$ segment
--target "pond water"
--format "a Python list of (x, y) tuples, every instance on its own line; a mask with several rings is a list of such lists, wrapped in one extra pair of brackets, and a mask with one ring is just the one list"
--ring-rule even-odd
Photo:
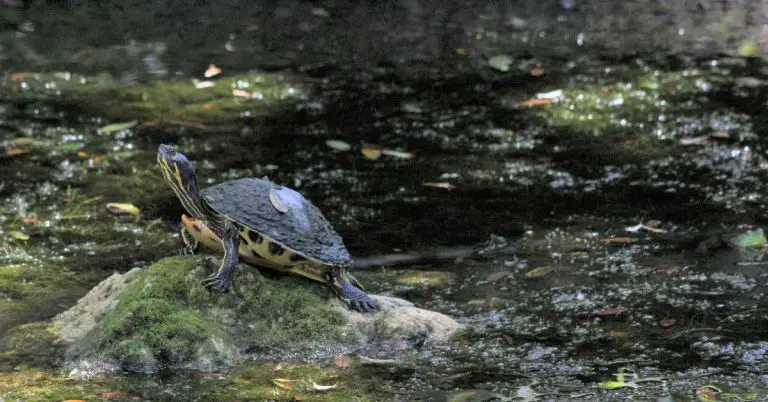
[[(0, 100), (0, 297), (0, 400), (47, 400), (117, 398), (121, 400), (261, 400), (263, 387), (271, 388), (274, 400), (345, 400), (350, 397), (375, 400), (627, 400), (694, 400), (718, 394), (721, 400), (768, 396), (767, 362), (765, 238), (747, 246), (742, 236), (765, 222), (767, 66), (757, 59), (737, 58), (604, 59), (579, 54), (568, 61), (511, 55), (506, 73), (489, 67), (484, 59), (460, 70), (439, 65), (346, 67), (326, 63), (253, 72), (251, 64), (229, 62), (217, 79), (224, 92), (207, 95), (193, 80), (204, 81), (205, 63), (173, 77), (136, 77), (130, 69), (107, 77), (82, 69), (82, 76), (44, 71), (6, 70)], [(394, 295), (454, 317), (469, 328), (449, 343), (374, 356), (391, 361), (385, 365), (363, 364), (343, 370), (331, 361), (263, 363), (257, 361), (224, 373), (109, 374), (87, 379), (69, 378), (53, 345), (17, 337), (19, 327), (44, 321), (65, 310), (110, 274), (147, 266), (178, 251), (181, 243), (176, 231), (182, 207), (162, 179), (154, 155), (160, 143), (173, 143), (195, 162), (202, 183), (211, 184), (238, 177), (264, 177), (302, 192), (326, 214), (358, 261), (356, 273), (370, 292)], [(288, 391), (263, 379), (311, 375), (335, 379), (341, 388), (304, 394)], [(383, 266), (388, 256), (405, 253), (426, 254), (414, 262)], [(107, 203), (128, 203), (138, 208), (139, 214), (116, 215), (106, 208)], [(94, 48), (93, 53), (113, 58), (114, 47)]]

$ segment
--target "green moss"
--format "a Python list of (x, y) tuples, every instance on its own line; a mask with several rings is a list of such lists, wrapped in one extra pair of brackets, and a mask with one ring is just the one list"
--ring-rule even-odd
[[(265, 279), (257, 275), (255, 269), (245, 270), (238, 277), (234, 291), (223, 293), (208, 292), (200, 283), (206, 270), (198, 266), (198, 257), (175, 257), (164, 259), (140, 272), (101, 325), (70, 351), (70, 357), (99, 355), (121, 361), (124, 366), (140, 367), (144, 372), (153, 358), (162, 363), (184, 365), (192, 361), (225, 361), (233, 355), (232, 349), (241, 351), (248, 348), (281, 348), (298, 349), (345, 341), (341, 329), (345, 322), (341, 313), (329, 306), (322, 286), (295, 278)], [(146, 356), (146, 351), (151, 351), (152, 358)]]
[(32, 323), (19, 326), (8, 332), (4, 337), (0, 338), (0, 371), (6, 371), (10, 369), (18, 369), (22, 367), (44, 367), (48, 368), (53, 366), (57, 356), (63, 355), (63, 345), (57, 341), (56, 335), (47, 323)]

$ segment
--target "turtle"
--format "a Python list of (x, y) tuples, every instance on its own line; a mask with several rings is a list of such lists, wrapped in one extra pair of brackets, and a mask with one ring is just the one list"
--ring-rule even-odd
[(196, 252), (200, 244), (211, 246), (223, 251), (223, 258), (217, 271), (203, 280), (203, 285), (213, 291), (226, 292), (234, 281), (241, 261), (254, 265), (304, 277), (326, 285), (351, 309), (366, 313), (380, 311), (380, 305), (366, 293), (361, 284), (348, 270), (352, 265), (353, 261), (342, 239), (318, 208), (296, 190), (275, 183), (265, 178), (247, 177), (224, 182), (202, 189), (198, 185), (194, 166), (188, 158), (169, 145), (161, 144), (158, 148), (157, 159), (164, 177), (180, 201), (187, 214), (183, 215), (179, 228), (185, 254)]

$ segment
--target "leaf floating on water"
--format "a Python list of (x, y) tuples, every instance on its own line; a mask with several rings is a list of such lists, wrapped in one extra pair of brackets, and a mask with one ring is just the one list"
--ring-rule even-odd
[(41, 222), (37, 216), (33, 215), (27, 217), (23, 220), (25, 224), (30, 225), (37, 225), (41, 223)]
[(83, 158), (87, 158), (89, 155), (88, 151), (80, 150), (76, 152), (77, 156)]
[(540, 68), (536, 67), (538, 68), (533, 68), (530, 73), (532, 76), (537, 77), (541, 76), (545, 74), (545, 70), (542, 68)]
[(30, 236), (23, 232), (19, 231), (10, 231), (9, 234), (12, 238), (17, 240), (24, 241), (29, 240)]
[(705, 145), (710, 142), (710, 137), (705, 135), (696, 137), (688, 138), (682, 138), (678, 140), (679, 144), (685, 146), (694, 146)]
[(671, 327), (672, 326), (676, 324), (676, 320), (677, 319), (668, 317), (669, 318), (665, 318), (660, 321), (660, 325), (665, 328)]
[(339, 140), (326, 140), (326, 145), (331, 148), (335, 150), (345, 152), (343, 151), (348, 151), (352, 148), (351, 147), (347, 142)]
[(337, 357), (336, 357), (334, 361), (334, 364), (338, 367), (342, 369), (347, 369), (351, 366), (352, 358), (351, 356), (347, 355), (341, 355)]
[(312, 381), (313, 387), (314, 390), (321, 391), (325, 391), (336, 388), (338, 385), (339, 384), (329, 385), (320, 385)]
[(25, 80), (29, 77), (31, 73), (27, 72), (17, 72), (11, 74), (11, 80), (16, 81), (21, 81)]
[(554, 271), (554, 268), (550, 266), (542, 266), (533, 269), (525, 273), (525, 279), (534, 279), (541, 278), (545, 276)]
[(758, 229), (737, 235), (734, 242), (739, 248), (756, 247), (760, 247), (765, 245), (768, 241), (762, 229)]
[(296, 384), (298, 380), (283, 379), (279, 378), (277, 379), (273, 379), (272, 382), (277, 386), (284, 389), (288, 390), (292, 390), (294, 385)]
[(11, 140), (14, 145), (23, 147), (26, 146), (31, 146), (35, 145), (38, 141), (34, 138), (30, 137), (18, 137)]
[(610, 238), (606, 238), (600, 239), (600, 242), (604, 244), (627, 244), (632, 242), (632, 239), (628, 237), (612, 237)]
[(510, 68), (509, 68), (513, 61), (512, 57), (506, 54), (497, 55), (489, 58), (488, 63), (490, 67), (499, 71), (504, 72), (508, 72)]
[(412, 159), (415, 155), (409, 152), (408, 152), (389, 149), (381, 149), (381, 154), (394, 157), (400, 159)]
[(195, 83), (195, 87), (196, 89), (200, 89), (211, 88), (216, 86), (216, 82), (212, 81), (199, 81)]
[(280, 196), (274, 188), (270, 188), (269, 198), (272, 205), (277, 211), (284, 214), (288, 212), (288, 208), (283, 201)]
[(234, 96), (247, 98), (251, 98), (252, 96), (253, 95), (249, 92), (244, 90), (238, 89), (233, 89), (232, 93)]
[(139, 208), (132, 204), (126, 203), (108, 203), (106, 206), (109, 212), (117, 215), (128, 214), (138, 216), (140, 212)]
[(208, 68), (207, 69), (204, 74), (205, 79), (206, 78), (210, 78), (217, 75), (221, 73), (222, 71), (220, 68), (213, 64), (209, 64)]
[(421, 184), (424, 186), (438, 188), (449, 190), (452, 190), (456, 187), (452, 184), (447, 182), (425, 182)]
[(24, 155), (24, 154), (28, 153), (28, 151), (20, 148), (11, 148), (6, 151), (6, 156), (12, 157)]
[(521, 106), (531, 106), (548, 105), (554, 102), (553, 101), (552, 99), (530, 99), (520, 103)]
[(293, 398), (294, 401), (302, 401), (306, 399), (304, 396), (298, 395), (294, 395)]
[(372, 147), (364, 147), (361, 151), (362, 155), (367, 159), (372, 160), (376, 160), (380, 158), (382, 154), (382, 153), (381, 149)]
[(99, 128), (98, 131), (101, 134), (107, 134), (111, 133), (132, 128), (138, 124), (137, 120), (126, 122), (109, 124)]

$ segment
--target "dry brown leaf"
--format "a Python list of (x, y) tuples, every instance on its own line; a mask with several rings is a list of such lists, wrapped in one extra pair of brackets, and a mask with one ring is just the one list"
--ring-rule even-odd
[(76, 152), (77, 156), (83, 158), (87, 158), (89, 155), (90, 154), (86, 151), (81, 150)]
[(726, 139), (730, 138), (730, 134), (727, 131), (721, 130), (709, 134), (711, 138), (720, 139)]
[(195, 83), (195, 87), (196, 89), (200, 89), (211, 88), (216, 86), (216, 82), (212, 81), (199, 81)]
[(302, 401), (306, 399), (304, 396), (298, 395), (294, 395), (293, 398), (294, 401)]
[(421, 185), (429, 187), (440, 188), (448, 190), (452, 190), (456, 187), (453, 184), (445, 182), (425, 182)]
[(232, 93), (234, 96), (247, 98), (251, 98), (252, 94), (250, 92), (238, 89), (233, 89)]
[(543, 68), (540, 68), (536, 67), (538, 68), (533, 68), (531, 71), (531, 75), (535, 77), (538, 77), (544, 75), (545, 71)]
[(553, 99), (549, 98), (544, 98), (546, 99), (530, 99), (520, 103), (521, 106), (531, 106), (548, 105), (553, 103)]
[(128, 214), (138, 216), (140, 211), (138, 207), (134, 206), (133, 204), (125, 203), (108, 203), (106, 206), (109, 212), (117, 215)]
[(37, 225), (41, 223), (41, 222), (37, 216), (33, 215), (27, 217), (23, 220), (25, 224), (30, 225)]
[(352, 357), (348, 355), (341, 355), (337, 357), (336, 357), (334, 361), (334, 364), (338, 367), (342, 369), (348, 369), (351, 365), (352, 361)]
[(339, 384), (329, 385), (320, 385), (312, 381), (313, 387), (314, 390), (321, 391), (325, 391), (336, 388), (338, 385)]
[(106, 161), (106, 155), (96, 155), (89, 159), (89, 166), (92, 167), (97, 167), (104, 164)]
[(216, 106), (212, 103), (208, 102), (203, 104), (202, 107), (203, 110), (210, 110), (214, 108)]
[(644, 225), (648, 227), (653, 227), (655, 228), (661, 226), (661, 225), (663, 222), (659, 220), (650, 220), (646, 222), (645, 223)]
[(35, 145), (38, 141), (34, 138), (30, 137), (18, 137), (11, 140), (14, 145), (22, 147), (27, 146), (31, 146)]
[(604, 308), (598, 311), (596, 315), (603, 316), (613, 316), (618, 315), (628, 310), (624, 307), (619, 306), (617, 307), (612, 307)]
[(660, 321), (660, 325), (665, 328), (671, 327), (672, 326), (676, 324), (676, 319), (674, 318), (669, 317), (665, 318)]
[(600, 240), (601, 243), (608, 244), (627, 244), (632, 242), (632, 239), (628, 237), (612, 237), (610, 238), (604, 238)]
[(11, 74), (11, 79), (14, 81), (21, 81), (25, 80), (29, 77), (30, 73), (28, 72), (17, 72)]
[(292, 390), (294, 385), (296, 384), (298, 380), (283, 379), (279, 378), (277, 379), (273, 379), (272, 382), (277, 386), (284, 389), (288, 390)]
[(6, 151), (6, 156), (13, 157), (23, 155), (29, 152), (25, 150), (20, 148), (11, 148)]
[(205, 79), (206, 78), (210, 78), (217, 75), (221, 73), (222, 71), (220, 68), (213, 64), (209, 64), (208, 68), (207, 69), (204, 74)]
[(372, 147), (363, 147), (361, 150), (362, 155), (367, 159), (372, 160), (376, 160), (380, 158), (382, 154), (381, 149)]
[(543, 277), (554, 271), (554, 268), (550, 266), (542, 266), (533, 269), (527, 272), (526, 271), (525, 278), (528, 279), (535, 279)]
[(118, 391), (113, 391), (109, 392), (105, 392), (103, 393), (103, 397), (108, 399), (115, 398), (119, 398), (121, 395), (122, 394)]
[(679, 144), (682, 145), (687, 146), (700, 145), (704, 145), (708, 144), (710, 140), (708, 136), (697, 136), (699, 137), (687, 138), (682, 138), (679, 140)]

